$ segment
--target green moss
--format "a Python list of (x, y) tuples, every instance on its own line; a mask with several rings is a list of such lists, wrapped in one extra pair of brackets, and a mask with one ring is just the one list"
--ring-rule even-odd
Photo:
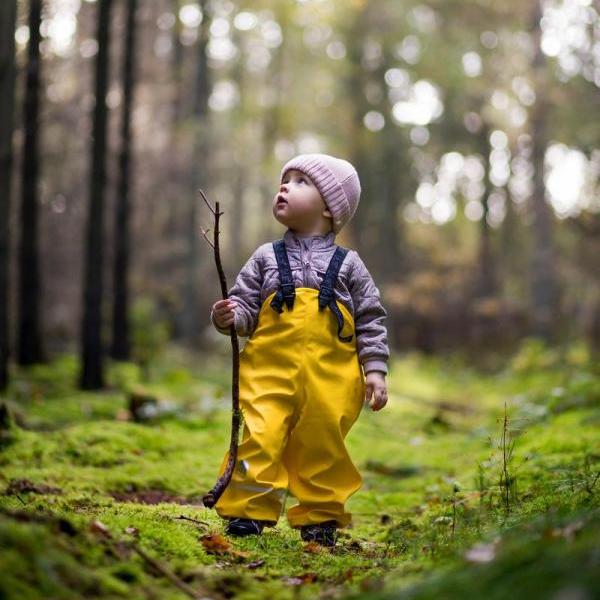
[[(215, 513), (198, 505), (198, 500), (212, 485), (229, 439), (228, 359), (216, 355), (202, 359), (171, 349), (154, 366), (145, 390), (176, 403), (177, 410), (166, 419), (142, 424), (126, 420), (126, 391), (139, 383), (139, 371), (130, 365), (111, 366), (111, 391), (85, 394), (74, 389), (75, 361), (67, 356), (40, 370), (22, 371), (6, 396), (7, 403), (19, 410), (28, 429), (18, 428), (0, 455), (0, 481), (5, 488), (19, 478), (61, 489), (61, 493), (0, 495), (0, 511), (48, 512), (71, 521), (79, 533), (71, 537), (48, 524), (21, 522), (0, 512), (0, 598), (66, 598), (185, 598), (183, 593), (153, 571), (135, 552), (115, 557), (89, 528), (92, 521), (100, 521), (121, 541), (133, 540), (192, 586), (234, 598), (308, 598), (368, 593), (373, 597), (494, 597), (495, 589), (506, 589), (503, 579), (528, 591), (540, 572), (559, 588), (596, 584), (573, 576), (578, 564), (590, 566), (589, 537), (580, 530), (572, 540), (546, 539), (544, 532), (580, 518), (597, 534), (595, 510), (598, 505), (597, 382), (581, 348), (557, 353), (531, 345), (501, 370), (482, 375), (462, 358), (425, 358), (414, 353), (396, 360), (391, 368), (389, 406), (380, 414), (365, 409), (347, 439), (349, 450), (363, 477), (363, 487), (348, 502), (355, 518), (333, 551), (308, 552), (284, 520), (258, 538), (232, 540), (232, 551), (221, 556), (206, 553), (200, 538), (205, 532), (222, 533), (222, 523)], [(501, 433), (505, 402), (509, 419), (511, 501), (508, 513), (503, 501)], [(503, 541), (493, 565), (471, 565), (463, 555), (473, 544), (498, 537)], [(152, 497), (172, 501), (144, 505)], [(546, 514), (555, 521), (538, 522)]]

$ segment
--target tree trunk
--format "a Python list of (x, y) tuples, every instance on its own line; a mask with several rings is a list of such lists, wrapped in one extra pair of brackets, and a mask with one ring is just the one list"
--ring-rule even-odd
[(491, 229), (488, 222), (489, 208), (490, 182), (489, 178), (490, 172), (490, 163), (489, 128), (484, 125), (479, 133), (479, 141), (480, 151), (483, 157), (484, 163), (484, 189), (482, 198), (483, 212), (480, 224), (480, 232), (478, 254), (478, 270), (477, 279), (475, 287), (475, 293), (477, 297), (487, 297), (494, 296), (497, 291), (497, 280), (495, 262), (491, 246)]
[(102, 338), (103, 252), (104, 222), (104, 201), (106, 182), (107, 110), (106, 99), (108, 84), (111, 0), (98, 0), (98, 27), (97, 32), (98, 50), (95, 66), (95, 105), (93, 121), (92, 159), (90, 185), (90, 199), (86, 235), (83, 313), (81, 346), (82, 356), (82, 371), (80, 375), (80, 384), (83, 389), (101, 389), (104, 385)]
[(533, 333), (547, 340), (551, 339), (556, 328), (556, 321), (559, 316), (559, 284), (555, 266), (556, 256), (552, 235), (553, 217), (551, 208), (546, 200), (544, 177), (544, 158), (548, 140), (547, 129), (547, 105), (544, 81), (545, 58), (541, 50), (541, 10), (540, 1), (533, 2), (532, 29), (536, 49), (532, 64), (533, 78), (536, 89), (536, 101), (531, 115), (532, 155), (534, 170), (534, 188), (532, 202), (533, 218), (533, 256), (532, 267)]
[[(374, 199), (379, 205), (378, 210), (379, 232), (378, 241), (376, 246), (377, 258), (376, 262), (382, 278), (380, 284), (397, 282), (406, 265), (401, 250), (401, 222), (398, 217), (403, 194), (400, 179), (400, 174), (408, 180), (410, 171), (408, 165), (402, 165), (407, 150), (402, 148), (403, 143), (400, 132), (396, 126), (388, 123), (381, 133), (383, 146), (381, 155), (379, 179), (381, 183), (381, 197)], [(403, 185), (409, 185), (407, 180)]]
[(191, 185), (185, 223), (185, 233), (187, 252), (185, 264), (184, 305), (182, 310), (180, 331), (190, 345), (197, 345), (200, 337), (200, 315), (202, 311), (198, 304), (198, 283), (201, 257), (198, 246), (198, 220), (197, 215), (198, 189), (206, 187), (204, 181), (208, 156), (208, 118), (208, 99), (210, 87), (206, 49), (208, 43), (210, 23), (207, 0), (199, 0), (198, 3), (203, 15), (197, 46), (197, 60), (193, 112), (193, 124), (194, 134), (190, 183)]
[(233, 70), (233, 80), (237, 83), (240, 101), (235, 114), (231, 117), (233, 131), (230, 132), (230, 139), (235, 145), (231, 150), (234, 174), (232, 184), (232, 199), (229, 217), (230, 235), (230, 242), (229, 247), (231, 251), (229, 263), (236, 269), (243, 264), (245, 251), (244, 244), (246, 240), (244, 233), (245, 218), (243, 192), (246, 187), (246, 181), (249, 176), (247, 160), (249, 146), (243, 132), (248, 127), (245, 116), (246, 98), (246, 85), (244, 63), (245, 52), (244, 41), (244, 36), (234, 32), (233, 41), (239, 49), (240, 57)]
[(129, 196), (130, 188), (131, 115), (135, 78), (135, 45), (137, 0), (127, 0), (126, 35), (123, 66), (123, 107), (121, 127), (121, 149), (119, 159), (119, 178), (117, 204), (115, 216), (115, 256), (114, 269), (113, 330), (111, 357), (117, 360), (129, 360), (131, 352), (129, 324), (128, 316), (129, 310), (129, 292), (128, 283), (130, 243), (130, 230), (129, 226), (130, 204)]
[(43, 361), (40, 306), (41, 290), (38, 243), (39, 239), (39, 214), (38, 210), (39, 200), (39, 101), (41, 69), (40, 48), (41, 37), (40, 32), (42, 0), (30, 0), (29, 20), (30, 40), (29, 38), (24, 113), (24, 141), (22, 167), (21, 211), (20, 216), (21, 235), (19, 248), (18, 327), (18, 361), (20, 365), (29, 365)]
[(172, 140), (175, 141), (178, 126), (182, 117), (183, 107), (182, 89), (184, 58), (184, 47), (180, 38), (182, 29), (180, 21), (178, 17), (179, 7), (179, 0), (171, 0), (171, 9), (175, 16), (175, 23), (172, 29), (172, 59), (171, 70), (173, 78), (172, 88), (173, 90), (171, 121), (171, 132)]
[(8, 324), (9, 302), (10, 228), (9, 228), (12, 175), (12, 149), (15, 71), (15, 44), (16, 0), (6, 0), (0, 3), (0, 391), (6, 390), (8, 382), (9, 341), (10, 337)]

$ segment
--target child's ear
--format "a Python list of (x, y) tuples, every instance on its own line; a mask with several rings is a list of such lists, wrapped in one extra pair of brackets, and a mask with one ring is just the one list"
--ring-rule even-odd
[(323, 216), (327, 218), (332, 218), (332, 215), (329, 209), (324, 209), (322, 213), (322, 217)]

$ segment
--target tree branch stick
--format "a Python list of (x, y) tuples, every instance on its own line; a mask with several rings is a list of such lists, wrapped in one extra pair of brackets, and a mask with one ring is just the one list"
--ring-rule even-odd
[[(239, 437), (239, 431), (241, 423), (241, 415), (239, 407), (239, 345), (234, 323), (229, 327), (232, 352), (232, 414), (231, 435), (228, 460), (225, 470), (214, 486), (203, 498), (204, 505), (210, 508), (214, 506), (231, 480), (237, 457)], [(203, 192), (200, 188), (199, 193), (213, 215), (214, 220), (213, 235), (213, 244), (209, 241), (204, 230), (203, 234), (206, 240), (213, 249), (216, 266), (219, 277), (222, 298), (227, 300), (228, 296), (226, 279), (220, 258), (219, 235), (219, 220), (222, 213), (219, 209), (219, 201), (215, 205), (215, 209), (211, 205)]]

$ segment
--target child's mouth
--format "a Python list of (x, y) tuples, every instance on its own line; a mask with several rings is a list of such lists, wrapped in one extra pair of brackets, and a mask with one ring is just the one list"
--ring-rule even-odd
[(277, 198), (277, 203), (275, 203), (279, 206), (280, 205), (287, 204), (287, 200), (280, 195), (278, 195)]

